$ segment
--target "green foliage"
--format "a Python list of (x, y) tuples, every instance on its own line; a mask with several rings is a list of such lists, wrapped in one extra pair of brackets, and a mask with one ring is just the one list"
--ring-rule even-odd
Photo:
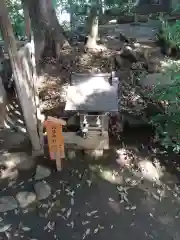
[(174, 66), (176, 67), (172, 66), (165, 74), (170, 78), (171, 82), (170, 84), (164, 85), (160, 84), (155, 87), (153, 91), (149, 94), (149, 97), (159, 104), (161, 104), (163, 110), (160, 113), (153, 117), (151, 117), (151, 123), (155, 126), (156, 132), (156, 137), (165, 148), (172, 148), (174, 152), (180, 152), (180, 66)]
[(16, 38), (18, 36), (24, 36), (25, 34), (25, 30), (24, 19), (22, 7), (21, 2), (20, 0), (8, 0), (7, 2), (8, 12), (9, 10), (9, 15), (11, 19), (11, 21)]
[(164, 39), (165, 42), (170, 44), (172, 46), (180, 47), (180, 20), (176, 20), (176, 22), (175, 23), (171, 23), (171, 24), (167, 22), (168, 21), (162, 19), (161, 22), (161, 29), (162, 35), (160, 37)]
[(174, 14), (179, 13), (180, 9), (180, 4), (177, 4), (173, 10), (172, 13)]
[[(169, 148), (169, 147), (173, 149), (173, 151), (179, 153), (180, 151), (180, 65), (173, 63), (166, 72), (165, 75), (171, 79), (170, 84), (166, 85), (157, 85), (154, 89), (149, 96), (156, 102), (161, 103), (163, 111), (155, 116), (151, 118), (151, 123), (155, 126), (157, 138), (164, 147)], [(180, 49), (180, 21), (178, 20), (175, 22), (170, 23), (162, 18), (161, 19), (161, 31), (159, 35), (160, 40), (163, 40), (170, 48), (174, 47)], [(175, 9), (177, 11), (179, 7)]]
[(111, 1), (113, 0), (106, 0), (105, 2), (106, 8), (107, 6), (107, 10), (109, 14), (110, 15), (115, 16), (119, 16), (123, 14), (123, 15), (127, 15), (131, 14), (132, 11), (131, 11), (133, 7), (133, 1), (125, 0), (118, 0), (120, 1), (115, 0)]

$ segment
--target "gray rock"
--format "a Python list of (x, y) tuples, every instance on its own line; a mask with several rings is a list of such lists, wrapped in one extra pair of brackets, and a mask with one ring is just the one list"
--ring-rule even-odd
[(32, 161), (32, 156), (30, 156), (25, 152), (7, 152), (5, 153), (1, 156), (2, 162), (8, 166), (6, 167), (16, 167), (21, 166), (21, 164), (25, 163), (24, 165), (28, 166)]
[(33, 158), (20, 162), (17, 166), (17, 168), (20, 170), (29, 170), (33, 168), (35, 164), (35, 160), (34, 162)]
[(137, 54), (131, 46), (124, 46), (121, 51), (120, 56), (125, 57), (123, 58), (128, 58), (128, 60), (132, 62), (137, 62), (135, 61), (139, 60)]
[(46, 167), (39, 165), (38, 165), (36, 169), (35, 180), (40, 180), (45, 178), (49, 176), (50, 176), (51, 172), (50, 169), (46, 168)]
[(16, 209), (18, 206), (17, 202), (14, 197), (10, 196), (3, 196), (5, 197), (1, 197), (0, 200), (0, 212), (4, 212)]
[(34, 187), (37, 197), (38, 200), (42, 200), (48, 198), (51, 193), (51, 187), (45, 182), (39, 182), (35, 184)]
[(7, 179), (8, 178), (12, 180), (17, 178), (18, 176), (18, 172), (16, 168), (6, 168), (6, 169), (1, 171), (1, 179)]
[(29, 205), (36, 201), (36, 194), (32, 192), (22, 191), (24, 192), (21, 192), (17, 193), (16, 198), (21, 208), (25, 208), (29, 206), (27, 205)]

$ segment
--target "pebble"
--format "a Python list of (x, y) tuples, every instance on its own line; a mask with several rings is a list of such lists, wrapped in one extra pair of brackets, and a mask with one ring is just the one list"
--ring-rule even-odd
[(15, 198), (11, 196), (3, 196), (5, 197), (1, 197), (0, 200), (0, 212), (4, 212), (16, 209), (18, 206), (17, 202)]
[(35, 180), (40, 180), (48, 177), (48, 175), (49, 177), (51, 173), (50, 169), (47, 168), (43, 166), (39, 165), (38, 165), (36, 169)]
[(34, 187), (37, 197), (38, 200), (42, 200), (48, 198), (51, 193), (51, 187), (45, 182), (39, 182), (35, 184)]
[(36, 194), (32, 192), (22, 191), (24, 192), (21, 192), (17, 193), (16, 198), (21, 208), (25, 208), (29, 206), (31, 204), (36, 201)]

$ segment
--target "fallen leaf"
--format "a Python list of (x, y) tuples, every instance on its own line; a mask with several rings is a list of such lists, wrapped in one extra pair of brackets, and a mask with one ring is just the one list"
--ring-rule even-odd
[(52, 197), (54, 200), (56, 198), (56, 194), (53, 194)]
[(48, 230), (48, 232), (53, 231), (55, 227), (55, 222), (53, 222), (49, 221), (48, 223), (44, 228), (44, 230)]
[(90, 221), (84, 221), (83, 220), (82, 225), (86, 225), (90, 223)]
[(16, 210), (15, 208), (14, 213), (16, 216), (19, 212), (19, 210), (17, 209)]
[(94, 234), (95, 234), (100, 230), (97, 228), (95, 229), (94, 230)]
[(66, 208), (62, 208), (61, 211), (62, 212), (64, 213), (66, 210)]
[(28, 227), (22, 227), (22, 230), (25, 231), (29, 231), (32, 230)]
[(65, 220), (68, 220), (61, 214), (59, 213), (55, 214), (59, 217), (61, 217)]
[(99, 224), (98, 223), (98, 228), (102, 230), (103, 228), (104, 230), (104, 226), (102, 226)]
[(86, 181), (89, 187), (92, 185), (92, 180), (88, 180)]
[(74, 205), (74, 198), (71, 198), (71, 205)]
[(61, 192), (61, 190), (59, 189), (55, 191), (57, 192), (55, 193), (60, 194)]
[(125, 193), (123, 197), (126, 202), (130, 202), (129, 201), (126, 195), (125, 196)]
[(85, 233), (84, 233), (82, 238), (83, 240), (89, 235), (91, 231), (89, 227), (88, 229), (86, 229)]
[(86, 213), (86, 215), (90, 217), (91, 216), (98, 212), (96, 209), (95, 211), (89, 212)]
[(71, 214), (72, 211), (71, 208), (67, 211), (66, 217), (69, 218)]
[(68, 195), (73, 197), (75, 193), (73, 189), (72, 191), (68, 188), (66, 189), (65, 190), (67, 194)]
[(74, 228), (74, 222), (72, 220), (71, 223), (68, 223), (67, 226)]

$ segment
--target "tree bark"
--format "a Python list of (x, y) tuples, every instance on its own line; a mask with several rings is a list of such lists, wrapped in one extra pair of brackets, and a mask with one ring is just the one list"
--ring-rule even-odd
[(97, 42), (98, 32), (98, 15), (97, 6), (92, 6), (89, 17), (88, 22), (89, 27), (88, 31), (89, 31), (88, 39), (86, 45), (87, 48), (95, 48), (97, 45), (96, 40)]
[(11, 63), (14, 78), (18, 97), (20, 102), (26, 126), (27, 131), (29, 135), (30, 140), (32, 144), (33, 151), (35, 155), (40, 155), (43, 153), (42, 136), (41, 131), (39, 131), (39, 127), (37, 119), (37, 109), (36, 105), (37, 101), (36, 99), (37, 97), (34, 84), (33, 73), (32, 68), (33, 70), (32, 57), (31, 58), (32, 52), (27, 48), (22, 48), (19, 53), (17, 50), (16, 43), (12, 27), (8, 13), (5, 0), (1, 0), (0, 15), (0, 26), (3, 34), (3, 38), (6, 45)]
[(4, 123), (5, 119), (6, 111), (7, 98), (6, 91), (5, 91), (3, 83), (1, 77), (0, 78), (0, 128), (3, 128), (4, 127)]
[(68, 0), (69, 7), (70, 19), (70, 24), (71, 30), (73, 30), (75, 26), (75, 21), (74, 12), (74, 8), (73, 1), (72, 0)]
[(53, 7), (52, 0), (35, 0), (37, 1), (29, 0), (25, 0), (29, 10), (29, 14), (30, 16), (32, 29), (34, 37), (35, 47), (35, 54), (36, 62), (38, 63), (44, 55), (47, 56), (59, 58), (60, 54), (60, 49), (65, 46), (69, 46), (69, 44), (64, 35), (64, 31), (62, 27), (60, 25), (57, 18), (56, 13)]
[(31, 22), (29, 14), (28, 6), (26, 4), (25, 0), (22, 0), (22, 5), (24, 14), (25, 26), (25, 30), (26, 36), (29, 42), (30, 40), (31, 42)]

